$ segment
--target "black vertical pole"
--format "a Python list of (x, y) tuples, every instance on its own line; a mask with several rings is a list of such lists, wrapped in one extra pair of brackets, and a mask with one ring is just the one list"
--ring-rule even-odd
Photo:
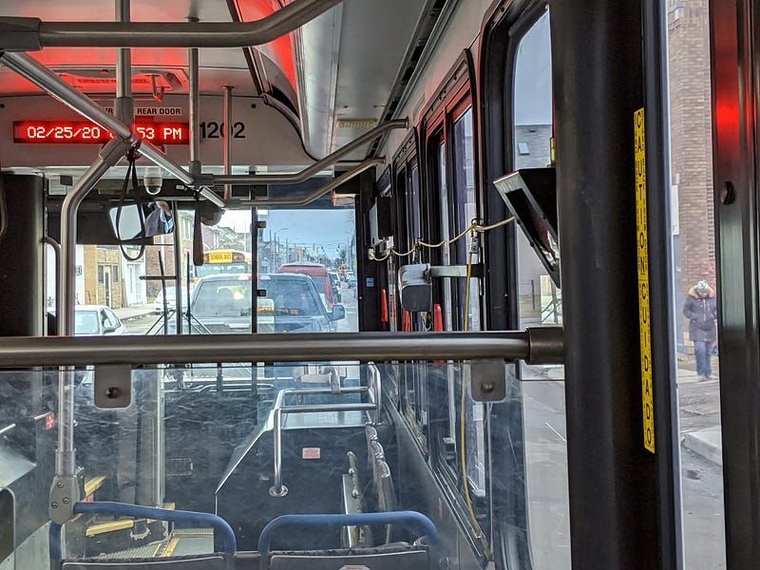
[(44, 246), (42, 242), (44, 223), (44, 180), (36, 176), (1, 174), (0, 191), (4, 200), (6, 229), (0, 240), (0, 318), (0, 336), (43, 336), (45, 309), (43, 296), (44, 270)]
[[(252, 261), (251, 274), (252, 279), (251, 284), (251, 313), (252, 333), (257, 333), (258, 305), (258, 282), (259, 268), (258, 243), (259, 221), (257, 208), (252, 208), (250, 229), (251, 239), (251, 257)], [(251, 396), (253, 403), (252, 413), (254, 422), (258, 422), (258, 368), (256, 362), (252, 362), (250, 370), (251, 378)]]
[(669, 120), (667, 25), (666, 0), (645, 0), (643, 4), (643, 15), (646, 152), (647, 206), (648, 213), (649, 285), (655, 438), (655, 465), (657, 481), (657, 507), (659, 518), (661, 568), (676, 569), (684, 568), (681, 494), (679, 412), (675, 355), (673, 307), (676, 303), (674, 280), (675, 274), (670, 204), (667, 198), (670, 185)]
[(258, 297), (257, 293), (258, 289), (259, 260), (258, 255), (258, 213), (256, 208), (251, 208), (251, 221), (250, 225), (251, 243), (251, 258), (252, 262), (251, 271), (252, 276), (251, 313), (252, 333), (257, 333), (257, 315)]
[(757, 171), (760, 160), (758, 142), (757, 106), (760, 99), (757, 64), (760, 35), (758, 27), (760, 4), (757, 0), (711, 1), (710, 6), (714, 152), (714, 171), (720, 350), (720, 387), (727, 565), (731, 570), (747, 570), (758, 567), (760, 556), (760, 381), (760, 231), (760, 220)]
[(177, 333), (180, 336), (183, 332), (183, 319), (182, 278), (182, 244), (181, 225), (179, 217), (179, 211), (176, 200), (171, 203), (172, 214), (174, 221), (173, 249), (174, 269), (175, 305)]
[(588, 570), (612, 570), (674, 567), (663, 556), (663, 519), (659, 507), (658, 453), (669, 453), (656, 446), (654, 454), (645, 448), (640, 350), (639, 277), (637, 270), (636, 177), (634, 147), (634, 112), (644, 107), (643, 38), (643, 13), (645, 0), (551, 0), (551, 18), (554, 102), (555, 106), (559, 221), (566, 357), (566, 387), (571, 545), (573, 568)]
[(368, 259), (367, 252), (371, 246), (369, 222), (369, 212), (374, 202), (374, 169), (360, 175), (360, 192), (355, 199), (355, 222), (358, 254), (356, 272), (357, 280), (356, 295), (358, 310), (359, 331), (378, 331), (384, 328), (380, 321), (380, 273), (382, 269), (382, 264)]

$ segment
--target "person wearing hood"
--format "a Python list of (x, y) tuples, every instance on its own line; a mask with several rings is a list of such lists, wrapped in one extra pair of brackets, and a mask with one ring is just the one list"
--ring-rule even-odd
[(700, 379), (711, 379), (711, 356), (717, 340), (717, 304), (714, 291), (705, 280), (690, 289), (683, 307), (683, 315), (689, 319), (689, 334), (694, 346), (697, 374)]

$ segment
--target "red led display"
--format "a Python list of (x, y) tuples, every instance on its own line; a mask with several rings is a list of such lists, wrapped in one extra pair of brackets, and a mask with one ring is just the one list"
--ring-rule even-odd
[[(92, 123), (84, 121), (14, 121), (13, 126), (13, 142), (24, 144), (104, 144), (110, 141), (113, 137), (108, 131)], [(134, 127), (140, 137), (157, 145), (189, 145), (189, 124), (172, 122), (142, 123), (138, 122)]]

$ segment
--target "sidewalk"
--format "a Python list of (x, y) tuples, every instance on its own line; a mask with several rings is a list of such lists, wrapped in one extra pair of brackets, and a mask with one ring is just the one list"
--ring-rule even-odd
[(124, 308), (114, 309), (114, 312), (123, 322), (127, 322), (144, 317), (144, 316), (153, 314), (153, 304), (140, 304), (138, 305), (134, 305)]
[[(685, 448), (722, 467), (722, 446), (720, 425), (689, 432), (683, 435), (682, 443)], [(691, 384), (705, 381), (699, 379), (695, 370), (679, 367), (677, 370), (677, 382), (679, 386), (686, 384)], [(717, 382), (718, 378), (715, 373), (710, 382)]]

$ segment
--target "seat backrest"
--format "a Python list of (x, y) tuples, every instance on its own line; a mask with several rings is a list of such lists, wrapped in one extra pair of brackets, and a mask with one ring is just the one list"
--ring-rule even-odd
[(270, 570), (335, 570), (339, 568), (360, 568), (365, 567), (374, 570), (424, 570), (429, 568), (429, 555), (427, 550), (406, 546), (396, 550), (388, 548), (377, 548), (348, 551), (341, 553), (337, 551), (313, 551), (273, 553), (269, 566)]
[(385, 455), (383, 447), (378, 441), (372, 441), (369, 446), (370, 452), (370, 459), (374, 464), (378, 461), (385, 460)]
[(375, 474), (378, 497), (378, 505), (380, 510), (388, 512), (396, 510), (396, 506), (395, 491), (389, 466), (385, 461), (378, 461), (376, 465), (376, 470)]
[(110, 560), (101, 558), (88, 560), (74, 561), (63, 561), (61, 570), (193, 570), (225, 570), (227, 566), (223, 555), (205, 555), (203, 556), (181, 557), (165, 559), (128, 559)]
[(370, 425), (365, 426), (365, 434), (367, 442), (368, 458), (369, 467), (373, 467), (374, 461), (371, 446), (372, 442), (378, 442), (378, 435), (376, 429)]

